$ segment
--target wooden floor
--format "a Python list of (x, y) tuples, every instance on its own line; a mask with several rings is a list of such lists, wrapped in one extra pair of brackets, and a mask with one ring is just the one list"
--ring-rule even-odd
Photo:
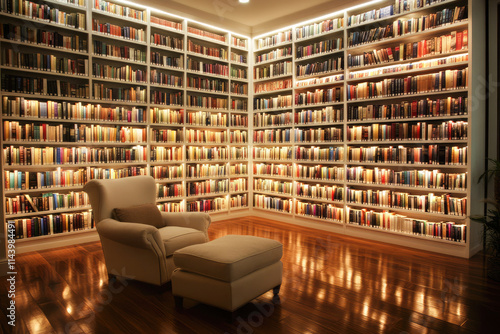
[[(210, 228), (210, 239), (218, 238), (228, 234), (246, 234), (275, 239), (284, 244), (284, 275), (279, 301), (272, 301), (270, 291), (237, 311), (235, 323), (228, 323), (226, 312), (204, 305), (196, 305), (180, 312), (175, 309), (171, 290), (131, 281), (109, 284), (99, 242), (51, 250), (17, 255), (18, 269), (16, 299), (17, 312), (15, 333), (283, 333), (291, 334), (318, 333), (497, 333), (500, 325), (500, 285), (485, 278), (482, 255), (467, 260), (356, 239), (325, 232), (252, 217), (228, 221), (214, 222)], [(6, 279), (2, 279), (0, 285), (0, 308), (3, 313), (1, 327), (5, 333), (13, 332), (4, 319), (8, 304)]]

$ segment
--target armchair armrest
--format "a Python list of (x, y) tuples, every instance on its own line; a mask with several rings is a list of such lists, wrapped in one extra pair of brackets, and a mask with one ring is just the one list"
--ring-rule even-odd
[(108, 218), (98, 223), (96, 228), (99, 235), (116, 242), (119, 243), (134, 247), (146, 249), (152, 249), (155, 247), (159, 247), (162, 253), (165, 253), (164, 245), (160, 235), (159, 231), (156, 227), (144, 224), (125, 222), (120, 222), (114, 219)]
[(211, 222), (211, 217), (206, 213), (197, 212), (181, 213), (168, 213), (162, 212), (162, 218), (164, 223), (168, 226), (175, 226), (186, 227), (195, 229), (199, 230), (203, 232), (208, 236), (208, 228)]

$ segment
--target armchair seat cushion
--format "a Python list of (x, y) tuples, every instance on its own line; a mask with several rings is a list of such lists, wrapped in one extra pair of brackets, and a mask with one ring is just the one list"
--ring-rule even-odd
[(190, 245), (205, 243), (206, 241), (206, 235), (201, 231), (191, 228), (182, 227), (174, 226), (167, 226), (159, 229), (160, 236), (163, 241), (167, 257), (171, 256), (175, 251)]

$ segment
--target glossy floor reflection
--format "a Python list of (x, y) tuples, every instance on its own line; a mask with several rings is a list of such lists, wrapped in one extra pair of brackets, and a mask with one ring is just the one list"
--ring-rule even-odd
[[(213, 223), (210, 229), (210, 238), (214, 239), (229, 234), (247, 234), (279, 240), (284, 246), (284, 276), (279, 301), (272, 301), (270, 291), (238, 311), (236, 321), (232, 324), (227, 322), (227, 314), (217, 309), (203, 305), (196, 305), (180, 312), (175, 309), (171, 290), (131, 281), (119, 281), (109, 284), (100, 244), (94, 243), (17, 255), (18, 268), (16, 297), (17, 315), (15, 332), (3, 319), (1, 327), (5, 333), (271, 333), (398, 333), (496, 333), (500, 324), (500, 284), (485, 278), (482, 255), (469, 260), (456, 258), (357, 239), (258, 218), (249, 217)], [(5, 320), (7, 304), (7, 283), (4, 278), (0, 286), (0, 307)]]

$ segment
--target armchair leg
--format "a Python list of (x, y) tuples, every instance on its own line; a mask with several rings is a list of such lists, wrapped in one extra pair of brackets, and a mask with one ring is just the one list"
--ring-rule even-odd
[(273, 288), (273, 295), (276, 296), (279, 294), (280, 290), (281, 284)]
[(179, 296), (174, 296), (175, 306), (178, 309), (183, 309), (183, 298)]
[(111, 281), (116, 280), (116, 275), (109, 273), (108, 274), (108, 281)]

